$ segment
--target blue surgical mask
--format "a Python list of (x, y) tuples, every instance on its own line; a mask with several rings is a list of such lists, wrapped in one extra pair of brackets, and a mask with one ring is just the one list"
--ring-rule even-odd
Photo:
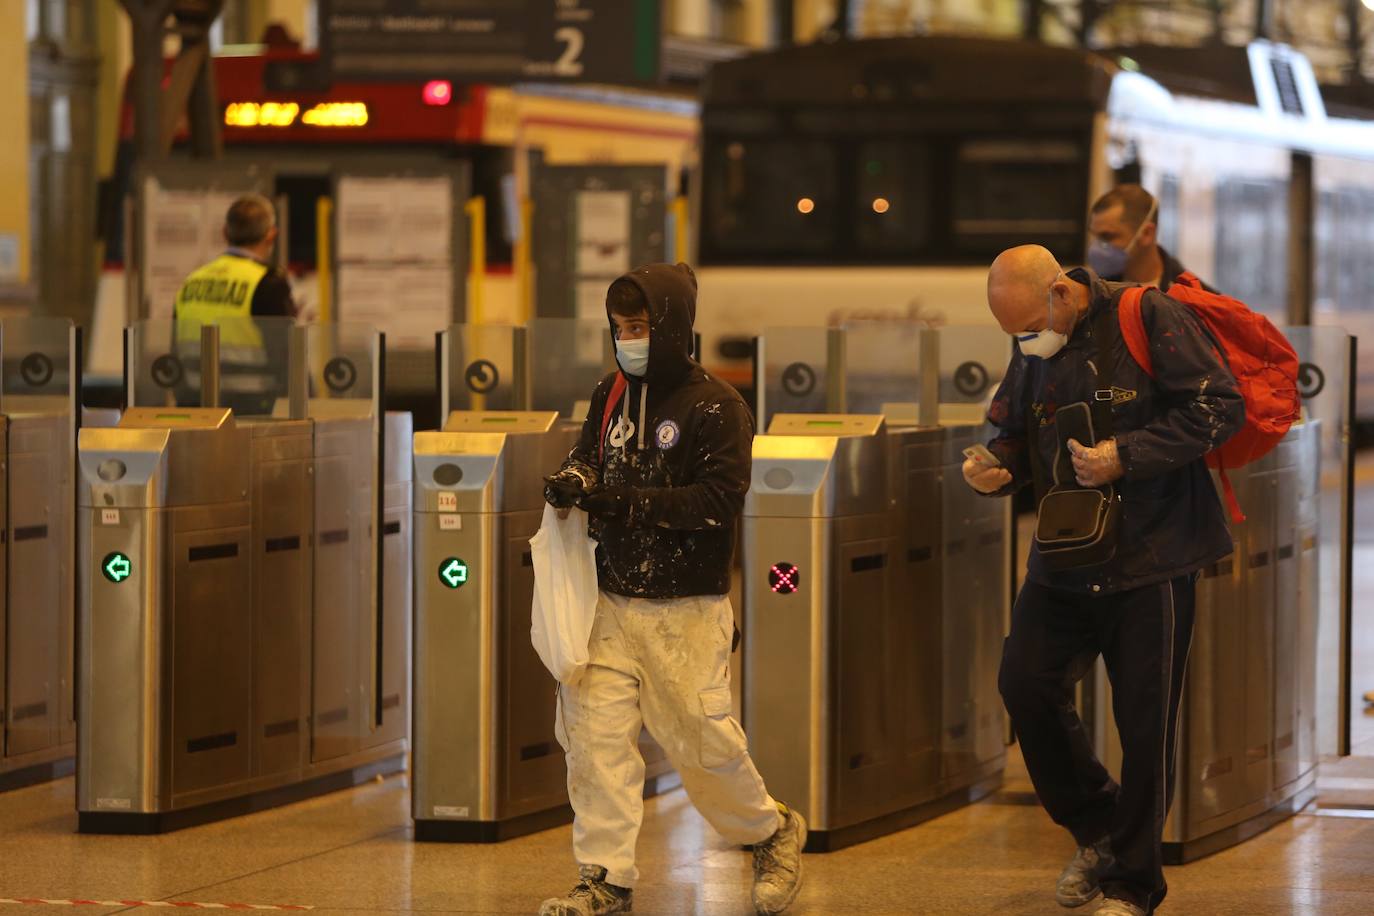
[(635, 340), (615, 341), (617, 360), (621, 368), (626, 375), (639, 378), (644, 376), (647, 372), (649, 357), (650, 342), (648, 338)]
[(1129, 260), (1129, 251), (1106, 241), (1097, 241), (1087, 251), (1087, 265), (1103, 279), (1111, 281), (1120, 281), (1124, 276)]
[(1155, 219), (1158, 204), (1156, 200), (1151, 206), (1146, 218), (1140, 225), (1124, 247), (1119, 247), (1105, 240), (1097, 241), (1090, 246), (1087, 253), (1087, 264), (1103, 279), (1111, 281), (1119, 281), (1123, 279), (1128, 265), (1132, 250), (1145, 226)]

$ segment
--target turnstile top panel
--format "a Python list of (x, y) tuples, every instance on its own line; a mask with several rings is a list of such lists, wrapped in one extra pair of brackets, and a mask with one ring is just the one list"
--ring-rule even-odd
[(294, 420), (279, 418), (258, 416), (243, 419), (240, 424), (254, 439), (277, 437), (310, 436), (313, 431), (313, 423), (308, 420)]
[(70, 414), (72, 400), (66, 395), (24, 395), (6, 395), (0, 403), (0, 413), (13, 417), (24, 416), (58, 416)]
[(853, 414), (776, 414), (767, 430), (769, 436), (817, 436), (834, 437), (875, 436), (885, 428), (883, 415)]
[(448, 433), (502, 433), (511, 434), (534, 433), (548, 433), (558, 421), (559, 413), (550, 411), (453, 411), (446, 420), (442, 431)]
[(161, 408), (147, 407), (130, 407), (124, 413), (117, 428), (126, 429), (216, 429), (236, 426), (230, 408), (187, 407)]
[[(842, 433), (770, 434), (754, 438), (751, 487), (746, 496), (745, 517), (819, 518), (883, 513), (888, 506), (887, 479), (889, 438), (880, 416), (870, 418), (877, 421), (866, 426), (874, 431), (866, 435), (846, 435)], [(786, 415), (778, 415), (773, 422), (775, 428)]]

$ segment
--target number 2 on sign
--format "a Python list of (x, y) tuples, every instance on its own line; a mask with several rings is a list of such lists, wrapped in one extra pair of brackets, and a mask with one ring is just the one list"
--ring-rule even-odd
[(585, 38), (583, 33), (580, 29), (573, 27), (562, 27), (555, 31), (554, 36), (556, 40), (565, 44), (564, 52), (555, 64), (554, 70), (557, 75), (573, 77), (582, 75), (584, 69), (580, 59), (585, 45)]

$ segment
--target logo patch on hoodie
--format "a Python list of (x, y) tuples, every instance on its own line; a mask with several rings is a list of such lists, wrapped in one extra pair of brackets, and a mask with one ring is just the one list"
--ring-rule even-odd
[(677, 423), (671, 420), (665, 420), (656, 428), (656, 441), (660, 449), (667, 450), (675, 447), (681, 437), (680, 428)]

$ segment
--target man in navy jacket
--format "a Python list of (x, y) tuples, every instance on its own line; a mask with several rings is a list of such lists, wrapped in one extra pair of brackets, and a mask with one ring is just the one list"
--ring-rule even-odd
[[(1167, 893), (1161, 866), (1161, 835), (1171, 801), (1179, 702), (1193, 627), (1194, 587), (1198, 572), (1230, 554), (1233, 542), (1203, 456), (1226, 441), (1244, 422), (1244, 406), (1239, 389), (1208, 331), (1187, 306), (1152, 288), (1143, 296), (1142, 317), (1150, 342), (1154, 379), (1134, 362), (1118, 329), (1117, 306), (1127, 285), (1105, 282), (1085, 267), (1064, 271), (1047, 249), (1024, 245), (999, 255), (988, 276), (988, 299), (993, 316), (1017, 342), (1011, 363), (988, 413), (999, 434), (989, 445), (1000, 467), (969, 460), (962, 469), (969, 485), (985, 495), (1008, 495), (1033, 481), (1041, 497), (1052, 481), (1091, 488), (1113, 484), (1121, 499), (1117, 546), (1110, 558), (1091, 566), (1055, 571), (1034, 548), (1004, 650), (999, 685), (1040, 800), (1052, 818), (1072, 833), (1080, 848), (1058, 883), (1057, 900), (1066, 907), (1082, 906), (1104, 893), (1100, 914), (1139, 916), (1153, 912)], [(1122, 784), (1115, 783), (1097, 759), (1073, 704), (1073, 687), (1100, 653), (1110, 676), (1123, 752)], [(1109, 412), (1111, 430), (1092, 443), (1058, 435), (1056, 413), (1079, 403)]]

